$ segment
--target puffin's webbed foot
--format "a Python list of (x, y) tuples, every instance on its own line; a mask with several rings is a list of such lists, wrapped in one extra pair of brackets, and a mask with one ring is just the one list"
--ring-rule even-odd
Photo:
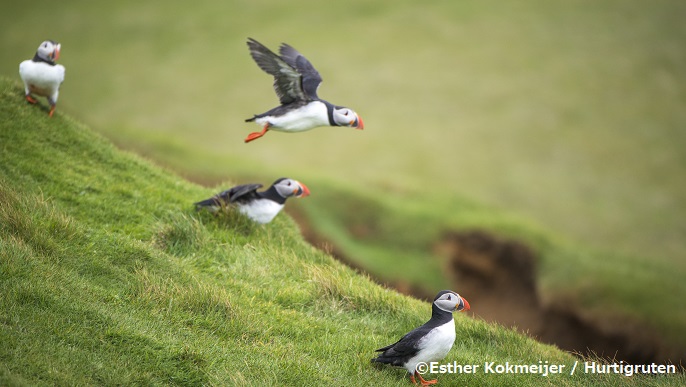
[(254, 132), (249, 134), (244, 141), (246, 143), (250, 142), (259, 138), (263, 136), (267, 132), (270, 125), (267, 123), (261, 132)]
[(423, 386), (427, 386), (435, 384), (437, 384), (437, 379), (431, 380), (424, 380), (420, 373), (415, 373), (410, 376), (410, 380), (411, 380), (413, 384), (416, 384), (415, 375), (416, 374), (419, 379), (420, 385)]

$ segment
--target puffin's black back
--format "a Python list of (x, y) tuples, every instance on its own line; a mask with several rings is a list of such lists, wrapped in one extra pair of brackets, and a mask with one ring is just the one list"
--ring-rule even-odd
[(221, 207), (222, 205), (226, 206), (230, 203), (251, 201), (260, 198), (259, 194), (256, 190), (262, 187), (262, 184), (246, 184), (236, 186), (222, 192), (208, 199), (195, 203), (197, 208), (209, 206), (216, 206)]
[(281, 116), (286, 114), (294, 110), (305, 106), (311, 102), (309, 101), (303, 101), (299, 100), (285, 105), (280, 105), (264, 113), (255, 115), (251, 118), (244, 120), (247, 122), (251, 122), (256, 119), (268, 116)]

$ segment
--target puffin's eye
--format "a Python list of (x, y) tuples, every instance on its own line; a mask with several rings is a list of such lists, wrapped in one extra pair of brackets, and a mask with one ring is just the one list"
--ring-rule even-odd
[(451, 300), (451, 295), (448, 295), (448, 296), (447, 300)]

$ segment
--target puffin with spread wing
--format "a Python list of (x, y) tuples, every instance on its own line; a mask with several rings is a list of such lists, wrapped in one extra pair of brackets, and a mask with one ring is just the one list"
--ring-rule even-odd
[(288, 197), (307, 197), (310, 193), (309, 189), (303, 184), (295, 180), (287, 178), (280, 178), (275, 181), (266, 191), (257, 191), (263, 184), (251, 184), (239, 185), (224, 191), (208, 199), (195, 203), (196, 209), (206, 208), (211, 211), (215, 212), (224, 207), (230, 206), (235, 206), (239, 212), (245, 215), (257, 223), (264, 224), (271, 222), (274, 218), (283, 208)]
[(250, 133), (245, 140), (246, 143), (260, 138), (269, 130), (288, 132), (300, 132), (323, 126), (339, 126), (363, 129), (364, 125), (362, 119), (352, 109), (332, 104), (319, 98), (317, 94), (318, 88), (322, 81), (320, 74), (306, 58), (291, 46), (284, 43), (280, 46), (279, 56), (254, 39), (249, 38), (247, 43), (252, 57), (260, 68), (274, 77), (274, 88), (280, 101), (281, 105), (266, 112), (247, 119), (246, 122), (255, 122), (262, 127), (262, 131)]

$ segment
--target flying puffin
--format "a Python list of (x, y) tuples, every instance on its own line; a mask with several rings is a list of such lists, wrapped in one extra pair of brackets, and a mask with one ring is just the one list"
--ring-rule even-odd
[(317, 91), (322, 79), (320, 75), (308, 60), (290, 45), (283, 43), (280, 47), (280, 56), (276, 54), (254, 39), (249, 38), (247, 43), (251, 56), (260, 68), (274, 77), (274, 89), (280, 101), (281, 105), (266, 112), (247, 119), (246, 123), (254, 121), (263, 128), (261, 132), (251, 132), (245, 140), (246, 143), (261, 137), (270, 129), (287, 132), (297, 132), (309, 130), (321, 126), (343, 126), (364, 129), (363, 120), (350, 108), (334, 105), (317, 97)]
[(236, 206), (239, 212), (245, 215), (257, 223), (264, 224), (268, 223), (281, 211), (284, 206), (286, 199), (292, 196), (299, 197), (307, 197), (310, 193), (309, 189), (303, 184), (297, 181), (286, 178), (280, 178), (273, 183), (267, 190), (260, 192), (256, 191), (264, 185), (260, 184), (253, 184), (239, 185), (224, 191), (208, 199), (195, 203), (196, 209), (207, 208), (212, 212), (216, 212), (221, 208), (232, 204)]
[(436, 296), (432, 305), (432, 316), (428, 322), (406, 334), (398, 342), (376, 350), (376, 352), (383, 352), (371, 361), (403, 367), (409, 372), (412, 383), (416, 384), (415, 376), (419, 378), (420, 384), (424, 386), (437, 383), (437, 380), (424, 380), (416, 368), (419, 363), (428, 363), (441, 360), (446, 356), (452, 347), (456, 338), (455, 325), (452, 313), (456, 311), (466, 311), (470, 309), (469, 303), (457, 293), (449, 290), (442, 290)]
[(54, 63), (59, 59), (61, 46), (58, 42), (47, 40), (41, 43), (32, 59), (21, 62), (19, 66), (19, 72), (25, 86), (25, 97), (28, 102), (32, 104), (38, 103), (32, 94), (46, 97), (50, 105), (49, 116), (52, 117), (55, 110), (59, 92), (59, 88), (64, 80), (65, 74), (65, 70), (64, 66)]

